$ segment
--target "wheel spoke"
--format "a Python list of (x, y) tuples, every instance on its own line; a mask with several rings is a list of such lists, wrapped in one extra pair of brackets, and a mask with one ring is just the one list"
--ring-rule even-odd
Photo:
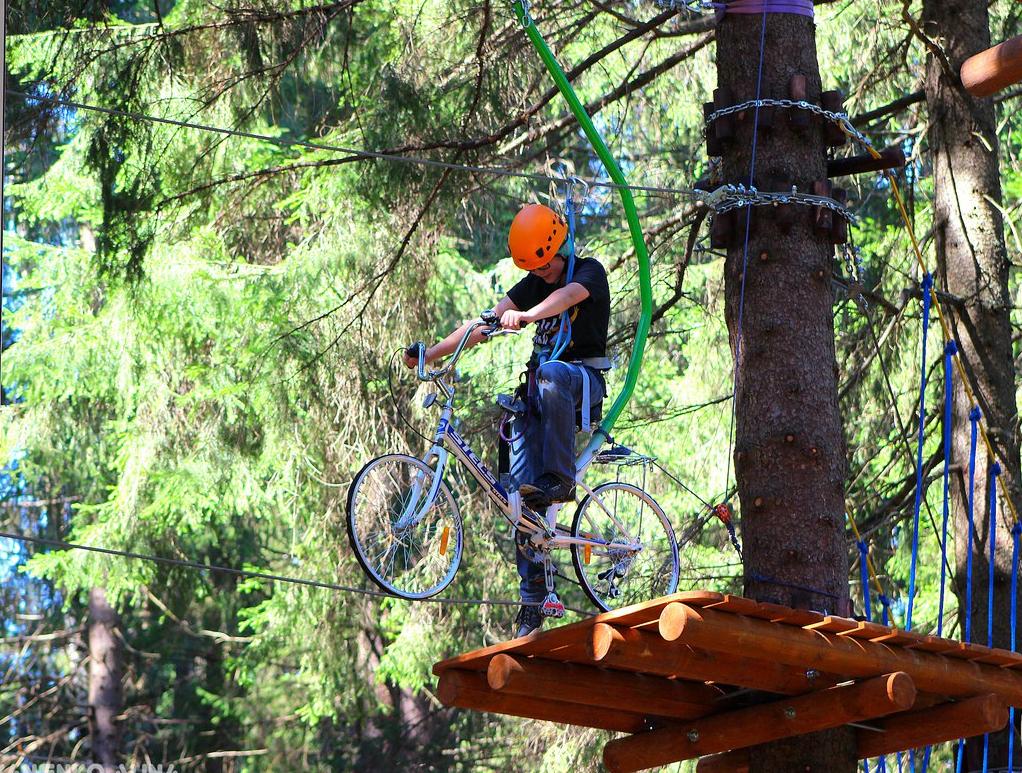
[[(391, 455), (374, 460), (357, 476), (349, 493), (348, 529), (351, 543), (357, 557), (370, 578), (385, 590), (407, 598), (423, 598), (439, 592), (452, 581), (461, 557), (461, 521), (447, 485), (441, 482), (434, 500), (428, 507), (422, 507), (435, 479), (435, 472), (420, 460), (402, 455)], [(442, 555), (429, 549), (434, 537), (445, 529), (449, 529), (449, 549)], [(398, 533), (393, 528), (403, 521)], [(415, 520), (409, 515), (420, 515)]]
[[(572, 528), (573, 537), (585, 534), (613, 544), (602, 546), (589, 546), (588, 565), (579, 558), (586, 546), (576, 545), (571, 548), (577, 572), (583, 588), (598, 606), (607, 609), (648, 600), (673, 592), (676, 588), (680, 569), (676, 544), (669, 522), (661, 509), (645, 492), (630, 484), (615, 482), (596, 487), (583, 502), (576, 513)], [(627, 549), (626, 544), (639, 544), (639, 551)]]

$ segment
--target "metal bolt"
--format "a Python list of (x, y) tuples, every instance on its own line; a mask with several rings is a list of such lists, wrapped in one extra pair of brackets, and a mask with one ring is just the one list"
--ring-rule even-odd
[(805, 674), (806, 678), (810, 680), (815, 680), (820, 676), (820, 672), (815, 669), (808, 669)]
[(694, 743), (698, 742), (700, 737), (699, 733), (696, 729), (692, 729), (688, 731), (687, 736), (690, 742)]
[(793, 720), (796, 716), (796, 712), (794, 708), (790, 706), (785, 708), (784, 712), (786, 719)]

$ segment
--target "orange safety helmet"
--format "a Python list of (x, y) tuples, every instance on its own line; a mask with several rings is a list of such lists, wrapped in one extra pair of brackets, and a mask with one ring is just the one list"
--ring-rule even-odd
[(508, 237), (508, 247), (513, 261), (520, 269), (528, 271), (546, 265), (557, 254), (567, 235), (567, 226), (563, 218), (549, 207), (539, 204), (532, 204), (523, 207), (514, 218), (511, 224)]

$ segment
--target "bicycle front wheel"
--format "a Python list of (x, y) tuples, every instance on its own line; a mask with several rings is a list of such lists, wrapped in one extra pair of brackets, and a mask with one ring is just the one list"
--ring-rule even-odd
[(349, 489), (347, 507), (347, 525), (350, 544), (361, 567), (374, 583), (384, 590), (399, 597), (412, 600), (427, 598), (440, 592), (451, 583), (460, 564), (463, 548), (462, 522), (454, 499), (445, 482), (440, 481), (434, 497), (429, 500), (437, 473), (421, 460), (404, 454), (391, 454), (371, 460), (355, 477)]
[(649, 494), (634, 485), (618, 482), (609, 482), (596, 487), (578, 506), (572, 525), (571, 536), (587, 540), (588, 544), (571, 546), (572, 558), (577, 575), (586, 594), (603, 611), (648, 601), (675, 592), (678, 585), (680, 569), (679, 552), (673, 529), (664, 511)]

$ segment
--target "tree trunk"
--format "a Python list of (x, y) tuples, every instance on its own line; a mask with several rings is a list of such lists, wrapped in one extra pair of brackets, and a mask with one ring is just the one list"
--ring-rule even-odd
[(89, 675), (88, 714), (93, 760), (106, 771), (117, 770), (119, 753), (119, 730), (116, 718), (122, 711), (123, 648), (121, 638), (119, 614), (109, 605), (103, 588), (95, 588), (90, 591), (88, 637), (90, 662)]
[[(929, 114), (929, 142), (935, 186), (934, 218), (939, 272), (936, 283), (963, 301), (954, 307), (945, 306), (1001, 468), (1001, 491), (1008, 491), (1018, 512), (1022, 507), (1020, 488), (1020, 440), (1009, 317), (1008, 263), (1000, 211), (1001, 194), (994, 106), (992, 100), (969, 97), (957, 77), (964, 59), (990, 46), (987, 4), (966, 0), (925, 0), (923, 12), (924, 32), (942, 48), (948, 62), (930, 52), (927, 62), (926, 91)], [(963, 617), (966, 613), (966, 566), (968, 555), (968, 465), (971, 435), (968, 398), (957, 374), (953, 398), (952, 463), (966, 472), (952, 476), (952, 504), (956, 534), (956, 564), (955, 590)], [(977, 455), (974, 509), (976, 536), (973, 550), (972, 641), (987, 644), (989, 566), (988, 461), (981, 439)], [(998, 507), (996, 536), (993, 645), (1009, 647), (1011, 535), (1010, 512), (1002, 498)], [(1006, 764), (1008, 734), (1004, 732), (991, 736), (989, 765), (995, 768)], [(982, 741), (968, 745), (966, 771), (982, 768)]]
[[(847, 613), (848, 556), (844, 535), (846, 450), (838, 404), (831, 279), (833, 246), (813, 232), (810, 211), (800, 206), (787, 213), (794, 218), (789, 230), (782, 229), (772, 208), (753, 211), (743, 302), (741, 298), (745, 227), (739, 216), (725, 266), (726, 315), (736, 366), (736, 448), (734, 456), (745, 547), (745, 588), (747, 596), (797, 607)], [(771, 130), (760, 128), (753, 181), (760, 191), (796, 187), (807, 193), (813, 181), (826, 179), (826, 151), (823, 123), (814, 119), (804, 130), (789, 126), (787, 112), (776, 113)], [(768, 14), (767, 19), (761, 96), (787, 97), (790, 79), (798, 73), (806, 78), (807, 100), (820, 104), (821, 86), (813, 20), (793, 14)], [(758, 747), (750, 756), (752, 773), (800, 770), (843, 772), (857, 769), (852, 732), (844, 729)], [(729, 90), (736, 102), (755, 98), (763, 15), (725, 15), (717, 34), (718, 85)], [(724, 147), (723, 174), (727, 182), (749, 184), (754, 115), (750, 109), (735, 121), (735, 138)]]

